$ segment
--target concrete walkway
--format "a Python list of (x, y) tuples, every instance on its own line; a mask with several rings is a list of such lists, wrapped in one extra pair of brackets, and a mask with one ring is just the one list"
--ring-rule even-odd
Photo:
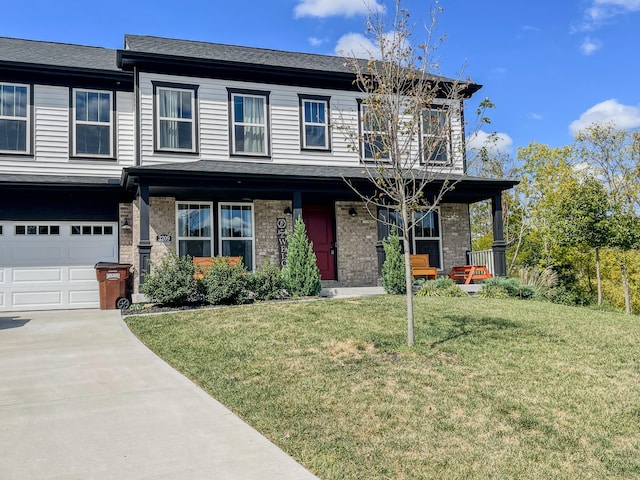
[(117, 311), (70, 311), (0, 314), (0, 480), (147, 479), (310, 480), (316, 478), (262, 436), (153, 354), (128, 331)]

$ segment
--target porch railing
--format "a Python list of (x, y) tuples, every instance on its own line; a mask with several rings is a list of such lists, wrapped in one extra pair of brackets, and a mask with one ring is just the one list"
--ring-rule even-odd
[(482, 265), (486, 266), (489, 271), (492, 275), (495, 275), (494, 260), (493, 250), (489, 249), (490, 250), (483, 250), (471, 251), (467, 252), (467, 261), (469, 265)]

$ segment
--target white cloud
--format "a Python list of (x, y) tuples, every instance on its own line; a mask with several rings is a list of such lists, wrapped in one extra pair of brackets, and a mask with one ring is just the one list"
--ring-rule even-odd
[(569, 132), (573, 135), (590, 125), (597, 122), (600, 123), (610, 122), (620, 129), (628, 129), (640, 127), (640, 109), (636, 106), (624, 105), (620, 103), (615, 99), (609, 99), (593, 106), (581, 114), (579, 118), (571, 123), (569, 127)]
[(640, 0), (592, 0), (591, 6), (586, 9), (584, 15), (584, 19), (582, 24), (574, 28), (575, 31), (587, 31), (595, 29), (607, 21), (619, 15), (640, 11)]
[(535, 113), (531, 113), (531, 115), (530, 115), (532, 119), (540, 121), (543, 120), (543, 115), (541, 114)]
[(489, 152), (510, 154), (512, 152), (513, 142), (512, 138), (507, 134), (503, 132), (497, 132), (490, 134), (480, 130), (472, 134), (467, 141), (467, 149), (477, 151), (485, 147)]
[(382, 12), (385, 8), (383, 4), (379, 3), (375, 0), (300, 0), (294, 9), (294, 14), (295, 18), (308, 17), (318, 17), (323, 18), (331, 16), (342, 16), (351, 17), (357, 15), (364, 15), (371, 11), (373, 12), (378, 11)]
[(597, 40), (592, 40), (588, 37), (586, 37), (581, 46), (580, 49), (584, 56), (588, 56), (592, 54), (598, 50), (602, 47), (602, 43)]
[(308, 40), (311, 46), (318, 46), (322, 45), (325, 41), (325, 40), (315, 37), (309, 37)]
[(349, 33), (342, 36), (338, 41), (335, 48), (336, 54), (347, 57), (362, 58), (366, 59), (373, 58), (379, 58), (379, 50), (373, 42), (362, 34), (354, 33)]

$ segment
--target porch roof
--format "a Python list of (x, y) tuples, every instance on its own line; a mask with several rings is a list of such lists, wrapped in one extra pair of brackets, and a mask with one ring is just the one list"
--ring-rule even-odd
[[(349, 181), (361, 191), (375, 188), (367, 177), (363, 166), (292, 165), (263, 162), (199, 160), (194, 162), (172, 163), (127, 168), (123, 170), (121, 185), (130, 192), (134, 192), (140, 182), (147, 184), (151, 189), (152, 194), (188, 194), (195, 191), (212, 190), (242, 192), (249, 196), (259, 193), (272, 198), (286, 196), (295, 190), (309, 193), (332, 194), (338, 199), (352, 199), (357, 197), (344, 180)], [(444, 201), (471, 203), (491, 198), (495, 195), (511, 188), (520, 182), (515, 180), (477, 177), (465, 175), (441, 174), (431, 180), (426, 192), (439, 191), (444, 182), (457, 182), (454, 189), (446, 194)]]

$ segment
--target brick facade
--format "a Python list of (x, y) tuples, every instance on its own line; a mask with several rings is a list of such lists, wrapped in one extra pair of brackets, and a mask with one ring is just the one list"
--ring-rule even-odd
[(467, 263), (466, 252), (471, 249), (471, 239), (469, 209), (468, 204), (442, 204), (440, 207), (440, 214), (442, 231), (441, 234), (443, 257), (443, 273), (448, 274), (452, 266), (457, 265), (463, 265)]
[[(370, 216), (362, 203), (340, 201), (335, 203), (335, 214), (338, 278), (337, 286), (369, 286), (378, 284), (377, 221)], [(276, 223), (278, 219), (285, 218), (289, 234), (293, 229), (293, 216), (283, 212), (292, 205), (290, 200), (254, 200), (255, 265), (258, 269), (268, 260), (278, 266), (280, 257)], [(466, 264), (466, 253), (471, 247), (468, 204), (443, 204), (440, 208), (442, 232), (443, 274), (447, 273), (453, 265)], [(160, 263), (163, 256), (168, 252), (176, 252), (175, 197), (150, 197), (150, 234), (152, 267)], [(139, 209), (137, 200), (131, 204), (120, 204), (120, 226), (127, 220), (133, 229), (124, 230), (120, 227), (120, 262), (132, 264), (135, 273), (134, 292), (139, 294), (139, 258), (138, 254), (139, 234)], [(160, 234), (171, 234), (171, 242), (159, 242), (155, 239)], [(356, 216), (349, 215), (350, 208), (355, 208)]]
[(292, 205), (291, 201), (254, 200), (255, 242), (256, 267), (260, 268), (267, 259), (274, 265), (279, 265), (280, 261), (279, 246), (276, 223), (278, 219), (285, 218), (287, 225), (287, 233), (293, 232), (293, 218), (292, 214), (285, 214), (284, 211), (287, 207), (291, 209)]
[[(370, 216), (363, 204), (351, 202), (336, 202), (335, 206), (336, 218), (336, 229), (338, 276), (338, 285), (343, 286), (369, 286), (376, 285), (378, 281), (378, 263), (376, 247), (377, 239), (377, 221)], [(350, 208), (355, 208), (356, 216), (352, 217), (349, 213)]]

